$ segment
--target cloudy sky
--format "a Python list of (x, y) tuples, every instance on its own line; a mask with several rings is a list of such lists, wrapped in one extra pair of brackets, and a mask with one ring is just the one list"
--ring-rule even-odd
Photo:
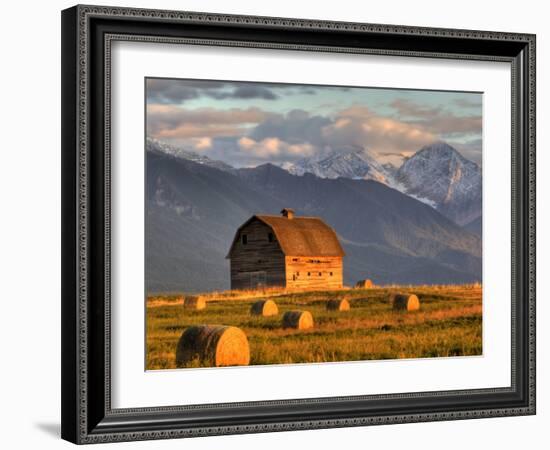
[(270, 162), (278, 164), (296, 161), (305, 157), (318, 156), (334, 151), (346, 151), (359, 146), (376, 153), (381, 162), (391, 162), (396, 166), (423, 146), (436, 141), (445, 141), (452, 145), (467, 158), (481, 165), (482, 119), (482, 94), (475, 93), (325, 86), (151, 78), (146, 80), (147, 136), (226, 162), (236, 167), (248, 167)]

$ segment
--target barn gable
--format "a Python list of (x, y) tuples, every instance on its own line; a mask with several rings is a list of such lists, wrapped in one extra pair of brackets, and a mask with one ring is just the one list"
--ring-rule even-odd
[(254, 215), (240, 227), (238, 228), (227, 256), (229, 259), (241, 233), (249, 224), (255, 220), (259, 220), (271, 228), (283, 252), (287, 256), (307, 256), (330, 257), (342, 257), (346, 255), (340, 244), (335, 231), (318, 217), (294, 217), (292, 210), (283, 210), (283, 212), (290, 211), (284, 216), (262, 215)]

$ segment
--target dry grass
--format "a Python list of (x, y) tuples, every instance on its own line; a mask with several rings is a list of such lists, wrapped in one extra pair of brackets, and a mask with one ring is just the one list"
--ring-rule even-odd
[[(205, 293), (201, 293), (200, 297), (205, 299), (206, 302), (217, 301), (234, 301), (256, 299), (273, 299), (289, 295), (304, 293), (304, 289), (264, 288), (256, 290), (238, 290), (216, 291)], [(177, 304), (183, 302), (183, 298), (181, 294), (152, 295), (147, 297), (147, 307), (153, 307)], [(322, 293), (341, 291), (351, 289), (349, 288), (344, 288), (340, 290), (324, 291)], [(315, 292), (313, 291), (305, 291), (308, 292)]]
[[(271, 364), (435, 357), (478, 355), (482, 354), (482, 310), (481, 285), (454, 285), (450, 286), (397, 286), (322, 292), (289, 292), (278, 290), (210, 294), (207, 308), (200, 311), (185, 311), (178, 296), (158, 296), (149, 298), (147, 304), (147, 369), (167, 369), (176, 367), (175, 354), (177, 342), (184, 329), (192, 325), (215, 323), (239, 327), (246, 333), (250, 346), (250, 364)], [(287, 311), (306, 308), (315, 318), (315, 327), (307, 330), (286, 329), (281, 326), (282, 315)], [(420, 311), (406, 312), (393, 311), (388, 298), (390, 293), (413, 292), (419, 296), (421, 304)], [(277, 299), (280, 314), (268, 317), (250, 315), (252, 300), (263, 296)], [(326, 309), (326, 300), (346, 297), (352, 310), (344, 314)], [(197, 367), (205, 364), (195, 361), (186, 367)]]

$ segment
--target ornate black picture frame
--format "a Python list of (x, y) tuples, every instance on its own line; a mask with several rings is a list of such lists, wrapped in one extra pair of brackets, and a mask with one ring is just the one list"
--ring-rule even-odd
[[(76, 6), (62, 12), (62, 437), (76, 444), (291, 430), (535, 414), (535, 35), (524, 34), (244, 16), (90, 6)], [(129, 409), (111, 408), (110, 235), (110, 49), (113, 41), (134, 41), (313, 51), (510, 62), (512, 69), (512, 193), (512, 325), (511, 386), (484, 389), (340, 397)]]

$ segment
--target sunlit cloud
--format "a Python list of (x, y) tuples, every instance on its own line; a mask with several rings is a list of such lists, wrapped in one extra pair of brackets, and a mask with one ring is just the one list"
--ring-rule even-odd
[(293, 159), (297, 156), (301, 158), (313, 155), (315, 151), (315, 147), (312, 145), (307, 143), (297, 144), (291, 144), (275, 137), (267, 138), (260, 141), (256, 141), (248, 137), (242, 137), (237, 142), (241, 149), (256, 159), (265, 160), (275, 157), (285, 160), (290, 157)]
[(322, 134), (327, 144), (335, 147), (347, 145), (352, 145), (365, 147), (380, 153), (395, 153), (411, 151), (437, 140), (437, 135), (418, 126), (413, 125), (390, 118), (379, 116), (366, 107), (357, 106), (339, 112), (335, 120), (332, 124), (323, 127)]
[(459, 116), (440, 107), (432, 107), (418, 104), (414, 102), (406, 100), (399, 99), (394, 101), (390, 105), (396, 110), (400, 120), (420, 126), (426, 130), (441, 136), (450, 134), (471, 133), (479, 133), (482, 125), (481, 109), (477, 115), (471, 115)]
[(219, 110), (212, 108), (204, 108), (196, 110), (187, 110), (177, 106), (158, 104), (149, 104), (147, 108), (147, 129), (150, 136), (160, 139), (173, 139), (171, 140), (194, 138), (243, 135), (252, 126), (260, 123), (272, 114), (255, 108), (241, 109)]
[(194, 138), (193, 145), (195, 149), (200, 150), (206, 150), (212, 148), (212, 138), (208, 137), (202, 137), (200, 138)]

